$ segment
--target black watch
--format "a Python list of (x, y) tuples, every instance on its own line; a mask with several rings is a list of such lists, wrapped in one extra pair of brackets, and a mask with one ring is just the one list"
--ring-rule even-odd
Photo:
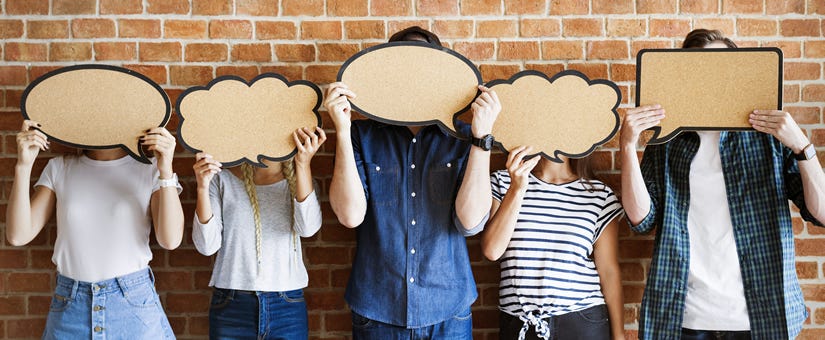
[(492, 149), (494, 141), (496, 140), (494, 138), (491, 134), (487, 134), (481, 138), (476, 138), (475, 136), (471, 136), (471, 143), (485, 151), (489, 151)]
[(816, 155), (816, 151), (814, 146), (811, 142), (801, 150), (799, 154), (794, 154), (795, 159), (799, 161), (803, 161), (812, 159)]

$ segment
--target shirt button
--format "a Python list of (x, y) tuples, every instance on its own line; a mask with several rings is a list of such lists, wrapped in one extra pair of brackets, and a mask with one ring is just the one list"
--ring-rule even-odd
[(410, 281), (409, 279), (410, 283), (414, 283), (415, 279), (414, 281), (414, 278), (410, 278)]
[(94, 292), (98, 292), (100, 289), (100, 288), (97, 284), (93, 284), (92, 287), (92, 288)]
[(449, 169), (451, 167), (451, 163), (447, 163), (446, 165)]
[(411, 169), (415, 169), (415, 164), (411, 164)]
[(417, 141), (416, 137), (415, 139), (414, 137), (412, 140), (412, 143), (416, 143)]
[(95, 332), (102, 332), (100, 331), (104, 330), (104, 328), (99, 326), (95, 326), (94, 329)]
[(380, 166), (376, 166), (375, 169), (376, 171), (380, 171), (381, 167), (380, 169)]
[(413, 249), (412, 248), (410, 252), (412, 253), (410, 254), (415, 254), (415, 252), (416, 252), (414, 248)]
[(93, 307), (93, 310), (96, 311), (100, 311), (104, 309), (104, 307), (97, 305)]
[(416, 195), (415, 191), (414, 193), (413, 191), (411, 194), (412, 197), (415, 197)]
[(411, 225), (416, 225), (416, 221), (414, 219), (411, 221)]

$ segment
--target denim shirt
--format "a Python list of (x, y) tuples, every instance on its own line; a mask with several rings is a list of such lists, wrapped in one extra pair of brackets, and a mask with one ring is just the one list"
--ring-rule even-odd
[[(357, 227), (357, 248), (345, 298), (353, 311), (367, 318), (381, 322), (409, 328), (417, 328), (440, 323), (468, 309), (478, 296), (469, 261), (465, 237), (480, 232), (487, 218), (470, 230), (465, 230), (456, 217), (454, 204), (463, 175), (471, 144), (448, 135), (437, 126), (424, 126), (414, 137), (407, 127), (390, 125), (370, 120), (359, 120), (352, 123), (352, 140), (355, 161), (367, 199), (367, 209), (363, 223)], [(459, 122), (459, 134), (470, 135), (469, 125)]]

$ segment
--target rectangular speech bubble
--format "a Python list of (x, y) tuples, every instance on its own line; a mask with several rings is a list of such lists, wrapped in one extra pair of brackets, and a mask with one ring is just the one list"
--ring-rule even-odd
[(637, 56), (636, 95), (636, 106), (659, 104), (666, 110), (666, 117), (659, 126), (653, 128), (654, 134), (648, 144), (665, 143), (683, 131), (714, 130), (752, 130), (748, 120), (749, 113), (756, 109), (782, 109), (782, 51), (777, 48), (738, 48), (734, 49), (642, 49)]

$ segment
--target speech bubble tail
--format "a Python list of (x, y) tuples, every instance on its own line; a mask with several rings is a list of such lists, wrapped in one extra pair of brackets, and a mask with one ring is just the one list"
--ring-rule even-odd
[(138, 141), (138, 143), (135, 148), (136, 149), (133, 149), (129, 147), (124, 144), (123, 148), (129, 155), (137, 160), (142, 163), (147, 164), (151, 164), (151, 160), (146, 156), (140, 143)]
[(657, 126), (650, 129), (654, 132), (647, 144), (662, 144), (668, 142), (684, 130), (680, 127), (675, 128), (669, 128), (665, 126)]

